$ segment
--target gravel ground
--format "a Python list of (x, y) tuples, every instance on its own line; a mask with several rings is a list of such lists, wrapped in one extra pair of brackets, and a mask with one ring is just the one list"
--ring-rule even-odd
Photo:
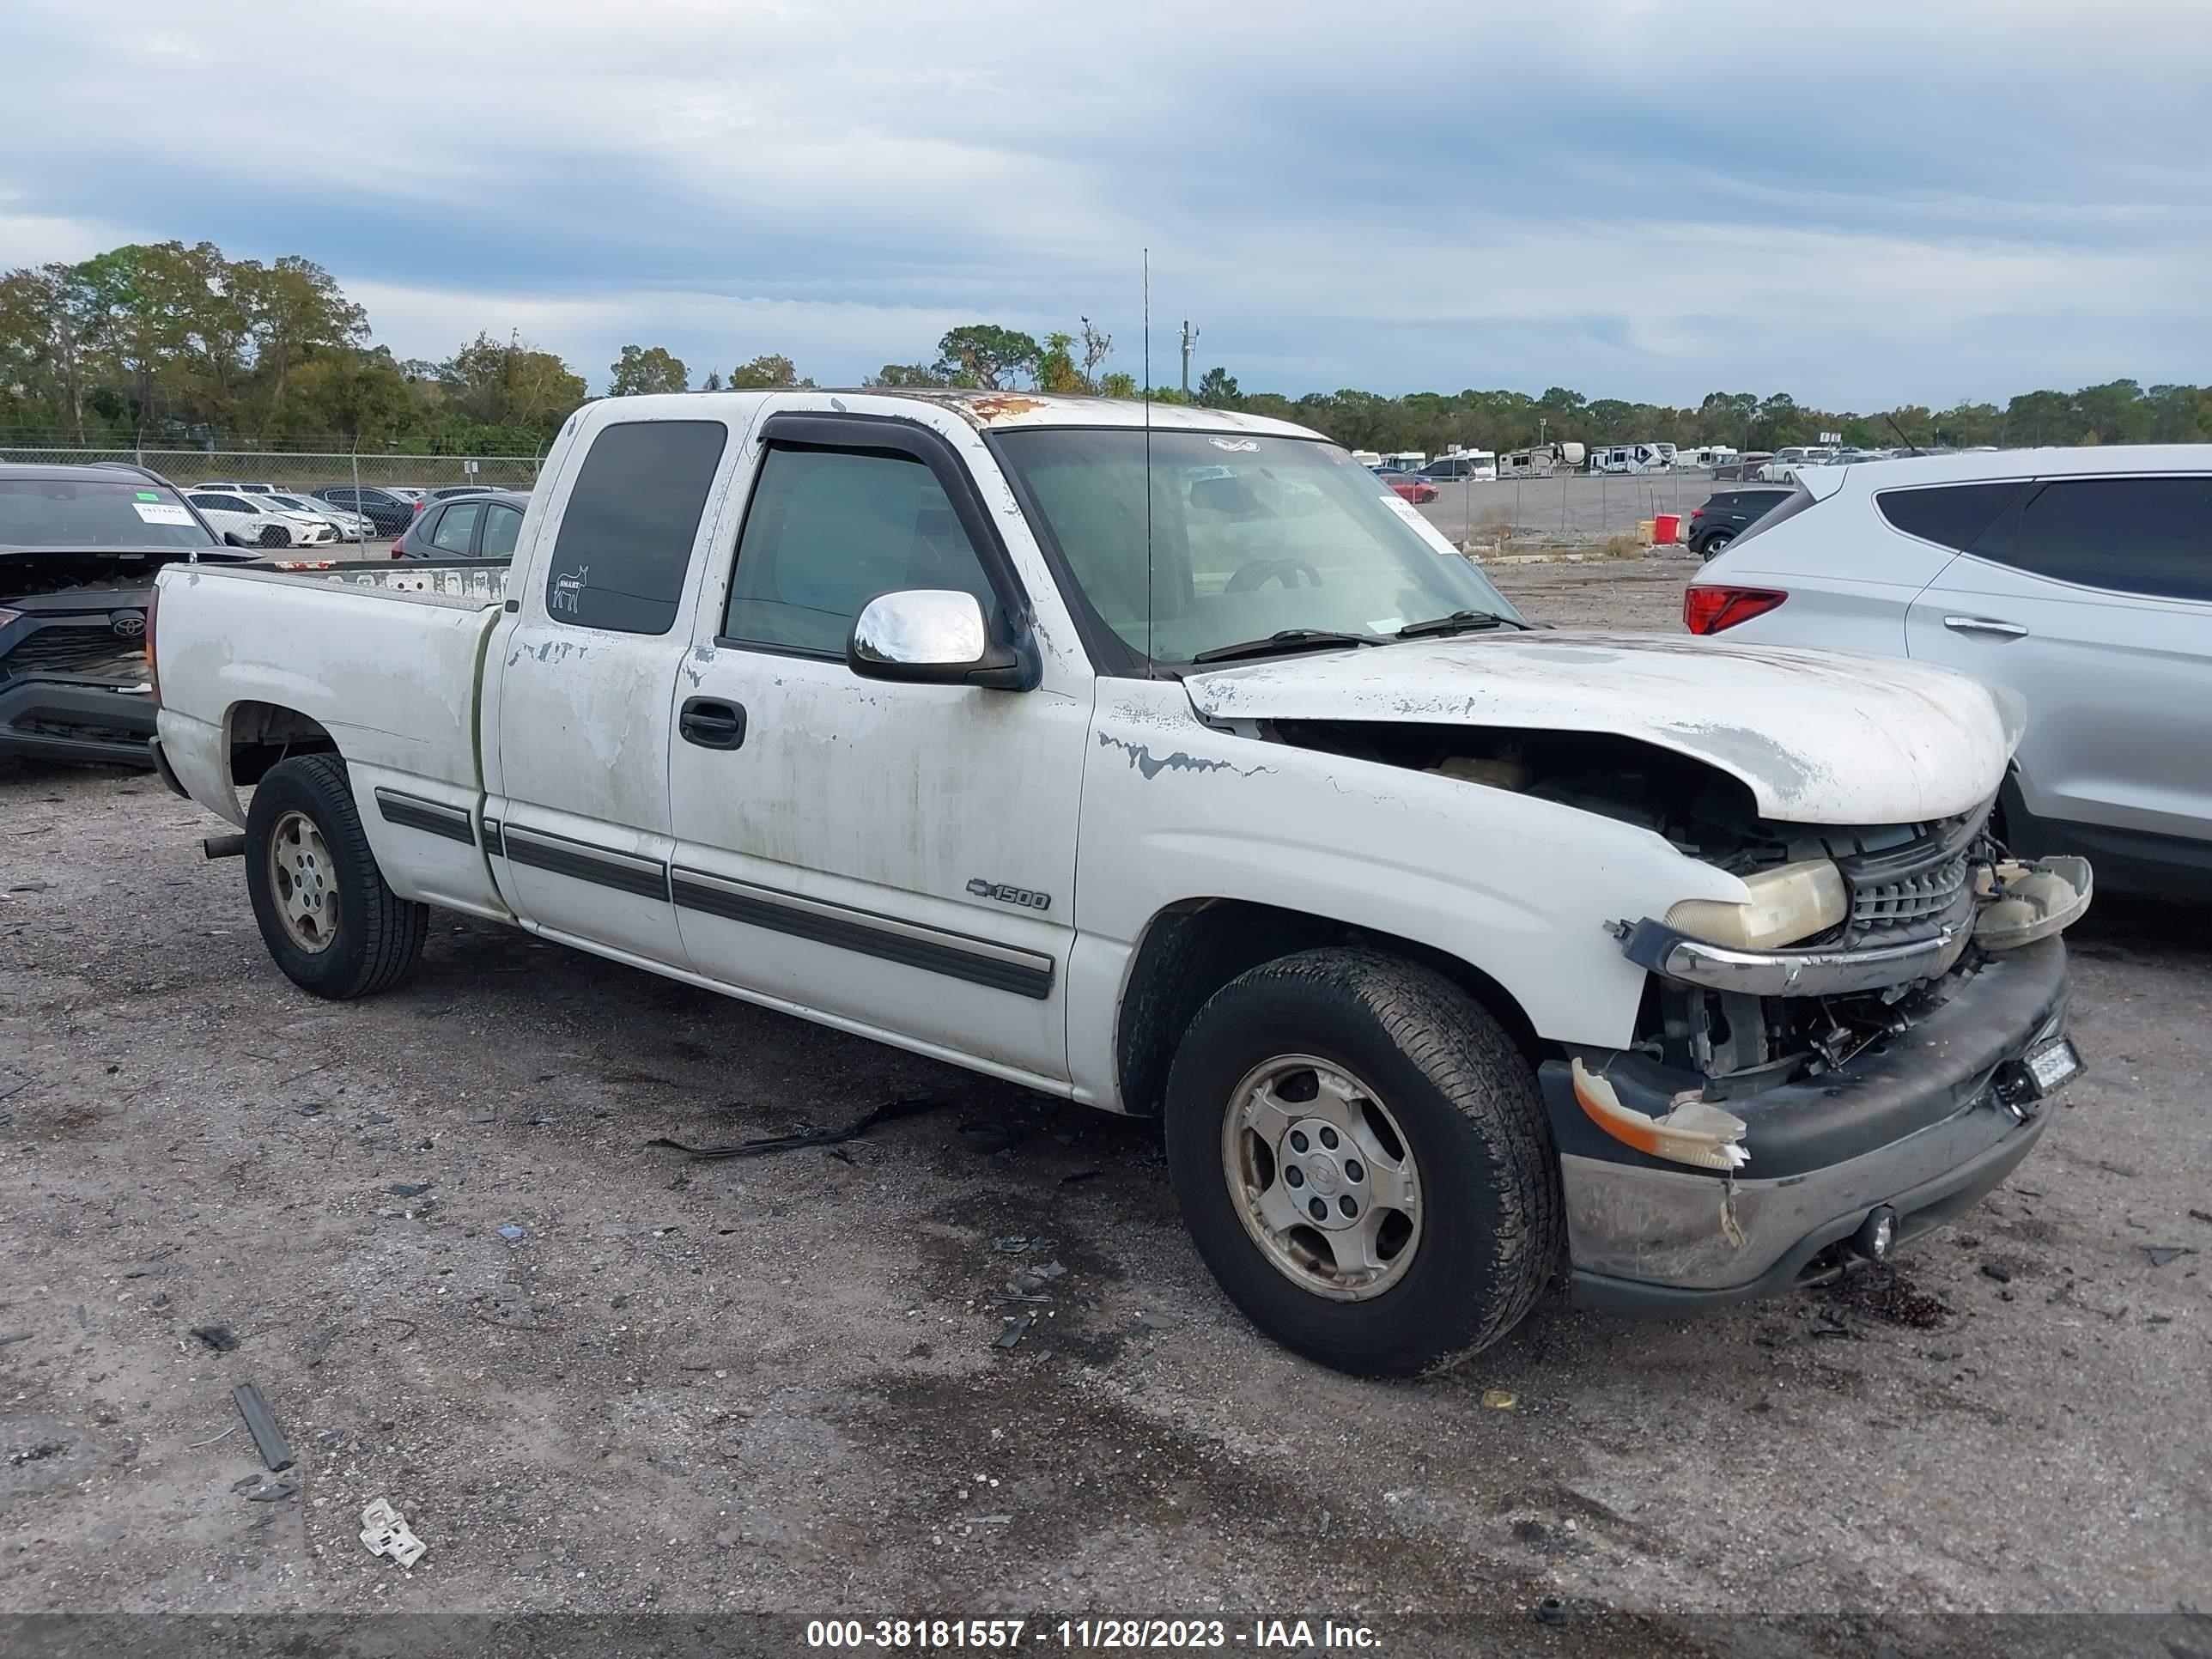
[(1685, 520), (1717, 488), (1709, 473), (1672, 472), (1632, 477), (1567, 473), (1545, 479), (1438, 482), (1439, 497), (1420, 507), (1423, 514), (1451, 540), (1492, 542), (1510, 530), (1510, 541), (1521, 547), (1583, 546), (1635, 531), (1640, 522), (1660, 514), (1675, 514)]
[[(1178, 1226), (1153, 1133), (473, 921), (441, 921), (415, 981), (370, 1002), (318, 1004), (281, 979), (254, 933), (237, 863), (202, 861), (197, 838), (221, 827), (141, 775), (0, 766), (0, 1611), (779, 1610), (808, 1615), (1328, 1612), (1396, 1628), (1415, 1613), (1526, 1617), (1539, 1597), (1643, 1614), (2171, 1611), (2203, 1595), (2212, 1520), (2202, 1405), (2208, 1358), (2212, 964), (2204, 912), (2106, 902), (2076, 930), (2077, 1036), (2091, 1065), (2030, 1163), (1961, 1224), (1913, 1247), (1888, 1291), (1813, 1291), (1685, 1323), (1628, 1324), (1545, 1304), (1517, 1333), (1449, 1379), (1384, 1387), (1316, 1370), (1260, 1340), (1210, 1284)], [(1571, 623), (1668, 626), (1686, 564), (1499, 566), (1500, 582), (1540, 617)], [(943, 1102), (836, 1150), (693, 1164), (653, 1138), (708, 1144), (846, 1120), (910, 1097)], [(300, 1456), (282, 1483), (264, 1476), (230, 1397), (247, 1380), (264, 1391)], [(363, 1550), (356, 1513), (388, 1497), (430, 1547), (410, 1572)], [(1012, 1275), (1054, 1263), (1037, 1303), (997, 1304)], [(1639, 1626), (1662, 1647), (1718, 1641), (1706, 1624)], [(1009, 1311), (1037, 1316), (1015, 1347), (994, 1347)]]

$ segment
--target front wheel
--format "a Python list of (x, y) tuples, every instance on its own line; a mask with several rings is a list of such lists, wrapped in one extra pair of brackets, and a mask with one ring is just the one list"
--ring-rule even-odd
[(1204, 1006), (1182, 1040), (1170, 1074), (1165, 1128), (1171, 1182), (1200, 1253), (1231, 1299), (1268, 1335), (1309, 1358), (1356, 1375), (1401, 1376), (1446, 1369), (1504, 1335), (1531, 1308), (1562, 1253), (1564, 1226), (1555, 1152), (1532, 1067), (1488, 1012), (1437, 973), (1372, 951), (1326, 948), (1267, 963), (1233, 981)]
[(427, 938), (429, 907), (397, 896), (386, 883), (362, 829), (343, 759), (320, 753), (288, 759), (273, 768), (256, 787), (247, 815), (246, 858), (249, 894), (258, 925), (271, 957), (289, 979), (314, 995), (346, 1000), (388, 989), (413, 972)]

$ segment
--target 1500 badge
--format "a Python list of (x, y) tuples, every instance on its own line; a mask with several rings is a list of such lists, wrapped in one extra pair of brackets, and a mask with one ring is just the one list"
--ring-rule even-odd
[(1052, 900), (1050, 895), (1016, 886), (994, 883), (975, 878), (966, 884), (966, 891), (971, 895), (1042, 912), (1049, 909)]

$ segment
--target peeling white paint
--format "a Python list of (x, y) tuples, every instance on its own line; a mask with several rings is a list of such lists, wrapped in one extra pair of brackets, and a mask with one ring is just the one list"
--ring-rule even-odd
[(1764, 816), (1789, 822), (1857, 825), (1920, 822), (1965, 811), (1994, 796), (2018, 736), (2016, 722), (1988, 687), (1943, 670), (1889, 659), (1650, 635), (1544, 631), (1477, 635), (1286, 659), (1192, 675), (1183, 682), (1195, 710), (1208, 721), (1283, 720), (1385, 722), (1620, 734), (1706, 762), (1745, 782)]

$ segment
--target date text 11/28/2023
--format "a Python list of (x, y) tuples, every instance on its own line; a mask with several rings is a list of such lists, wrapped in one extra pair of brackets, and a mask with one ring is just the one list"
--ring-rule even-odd
[(1191, 1620), (1108, 1618), (1057, 1620), (915, 1619), (811, 1620), (805, 1629), (809, 1648), (936, 1652), (979, 1649), (1017, 1650), (1026, 1643), (1066, 1650), (1110, 1650), (1243, 1648), (1257, 1651), (1309, 1651), (1317, 1648), (1356, 1650), (1379, 1649), (1381, 1636), (1366, 1626), (1328, 1620), (1255, 1620), (1236, 1626), (1219, 1619)]

